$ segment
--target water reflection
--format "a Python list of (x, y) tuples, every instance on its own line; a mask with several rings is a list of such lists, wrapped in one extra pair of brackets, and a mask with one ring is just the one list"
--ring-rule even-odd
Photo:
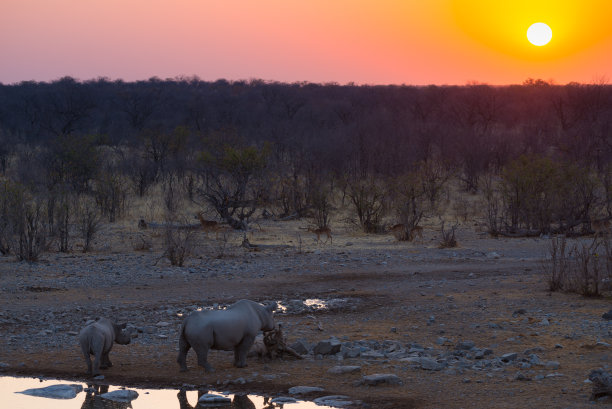
[(86, 393), (84, 401), (80, 409), (123, 409), (132, 408), (131, 402), (120, 402), (102, 398), (100, 395), (104, 394), (109, 392), (109, 385), (88, 385), (88, 389), (85, 389)]
[[(129, 388), (138, 392), (138, 398), (130, 402), (120, 402), (102, 398), (102, 394), (119, 390), (121, 386), (92, 384), (88, 385), (82, 384), (85, 389), (73, 399), (65, 399), (59, 400), (25, 395), (16, 393), (25, 389), (45, 387), (52, 385), (74, 383), (73, 381), (59, 380), (55, 379), (47, 380), (32, 378), (0, 377), (0, 408), (15, 409), (37, 409), (43, 407), (47, 409), (171, 409), (177, 409), (177, 398), (179, 409), (307, 409), (331, 409), (331, 406), (319, 406), (313, 402), (303, 401), (288, 403), (272, 402), (272, 398), (257, 395), (235, 394), (228, 394), (204, 389), (200, 390), (152, 389), (145, 389)], [(198, 398), (207, 393), (213, 393), (231, 398), (231, 403), (226, 404), (206, 405), (198, 404)]]
[[(256, 409), (256, 406), (248, 396), (244, 394), (235, 394), (230, 405), (216, 404), (197, 405), (191, 405), (187, 398), (186, 390), (180, 390), (177, 395), (180, 409), (193, 409), (205, 407), (206, 408), (241, 409)], [(198, 390), (198, 399), (209, 392), (206, 390)], [(273, 408), (273, 406), (267, 406), (263, 409)]]

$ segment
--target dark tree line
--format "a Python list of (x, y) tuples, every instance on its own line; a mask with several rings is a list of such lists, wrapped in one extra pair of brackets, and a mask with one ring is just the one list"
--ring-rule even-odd
[[(279, 216), (306, 215), (317, 202), (329, 207), (327, 193), (338, 190), (356, 209), (355, 222), (367, 231), (376, 231), (383, 213), (395, 207), (398, 217), (416, 226), (422, 211), (417, 201), (435, 203), (446, 180), (455, 176), (467, 192), (481, 192), (490, 188), (490, 176), (520, 175), (522, 170), (507, 167), (521, 158), (546, 158), (563, 164), (554, 176), (562, 181), (564, 172), (571, 175), (596, 174), (608, 198), (612, 198), (612, 87), (602, 83), (555, 85), (539, 80), (528, 80), (524, 84), (498, 87), (477, 84), (462, 86), (364, 86), (328, 84), (263, 82), (259, 80), (206, 82), (193, 78), (128, 82), (100, 79), (81, 82), (68, 77), (49, 83), (27, 82), (0, 86), (0, 178), (23, 187), (45, 208), (46, 229), (60, 235), (76, 202), (65, 195), (86, 196), (109, 221), (121, 216), (128, 194), (144, 196), (152, 185), (162, 182), (167, 189), (180, 186), (191, 200), (211, 206), (220, 218), (237, 228), (244, 225), (260, 205), (274, 206)], [(536, 226), (545, 230), (552, 220), (530, 214), (524, 222), (516, 201), (495, 212), (496, 225), (503, 215), (513, 227)], [(557, 208), (562, 217), (587, 217), (591, 204), (580, 202), (571, 209)], [(567, 194), (590, 196), (583, 183)], [(401, 198), (402, 203), (390, 203), (389, 197)], [(608, 215), (612, 215), (612, 207), (606, 203)]]

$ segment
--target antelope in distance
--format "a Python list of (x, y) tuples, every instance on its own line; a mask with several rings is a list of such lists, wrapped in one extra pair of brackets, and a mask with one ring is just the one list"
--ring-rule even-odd
[(221, 228), (220, 224), (216, 221), (204, 219), (202, 211), (197, 213), (198, 218), (200, 221), (202, 228), (206, 233), (207, 238), (208, 236), (208, 232), (214, 231), (216, 234), (216, 238), (218, 238), (218, 234)]
[(326, 227), (318, 228), (314, 228), (308, 227), (306, 231), (314, 233), (317, 237), (317, 242), (320, 242), (320, 238), (322, 234), (327, 236), (327, 238), (325, 242), (326, 244), (329, 239), (331, 245), (332, 243), (333, 245), (331, 230), (329, 227), (325, 226)]
[(594, 231), (594, 238), (600, 237), (603, 236), (607, 236), (610, 231), (610, 229), (611, 223), (609, 218), (603, 218), (605, 219), (593, 220), (590, 222), (592, 230)]
[(423, 234), (422, 236), (423, 228), (420, 226), (415, 226), (409, 230), (405, 224), (400, 223), (394, 225), (390, 227), (390, 231), (398, 241), (412, 241), (418, 236), (422, 242), (423, 240)]
[(422, 243), (423, 241), (423, 236), (422, 231), (423, 233), (423, 228), (420, 226), (416, 226), (412, 228), (409, 235), (409, 241), (414, 241), (416, 237), (417, 235)]

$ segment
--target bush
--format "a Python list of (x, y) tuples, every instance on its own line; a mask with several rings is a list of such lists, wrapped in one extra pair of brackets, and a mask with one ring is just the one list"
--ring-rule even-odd
[(84, 241), (82, 253), (88, 252), (91, 248), (92, 241), (96, 233), (98, 232), (101, 221), (101, 217), (99, 212), (95, 205), (94, 201), (90, 198), (84, 197), (79, 200), (78, 205), (77, 216), (78, 228)]
[(174, 217), (167, 217), (166, 219), (164, 235), (164, 246), (165, 250), (164, 254), (173, 266), (182, 267), (187, 257), (192, 253), (194, 245), (193, 241), (194, 237), (194, 230), (180, 227), (185, 227), (186, 223), (184, 222), (182, 226), (176, 223)]
[(34, 197), (21, 185), (5, 181), (0, 187), (0, 251), (4, 254), (14, 253), (19, 260), (32, 261), (37, 261), (41, 253), (47, 248), (48, 232), (44, 222), (46, 215), (44, 211), (43, 201)]
[(546, 266), (549, 278), (549, 291), (565, 291), (577, 293), (586, 296), (600, 296), (603, 290), (609, 290), (612, 277), (612, 242), (608, 236), (600, 238), (595, 238), (589, 246), (582, 243), (576, 243), (568, 248), (565, 237), (552, 239), (549, 251), (550, 257)]
[[(600, 197), (601, 183), (586, 169), (573, 164), (555, 162), (548, 158), (533, 155), (523, 156), (512, 162), (503, 170), (500, 190), (503, 206), (504, 223), (514, 232), (523, 229), (530, 230), (534, 233), (547, 233), (554, 232), (565, 233), (570, 232), (573, 227), (588, 219), (591, 211), (598, 204)], [(487, 197), (495, 199), (489, 201), (489, 205), (496, 203), (496, 196), (489, 193)], [(490, 220), (492, 207), (489, 207)]]
[[(393, 197), (392, 206), (398, 220), (399, 224), (393, 227), (399, 229), (396, 234), (396, 238), (401, 241), (411, 240), (411, 233), (423, 217), (425, 209), (428, 204), (428, 199), (422, 184), (418, 173), (412, 172), (398, 178), (395, 182), (393, 190)], [(398, 226), (402, 226), (400, 230)]]
[(95, 189), (94, 194), (96, 202), (102, 214), (108, 217), (108, 222), (113, 222), (124, 213), (127, 195), (127, 189), (126, 185), (119, 176), (108, 173), (103, 173), (95, 182)]
[(385, 204), (386, 190), (379, 181), (372, 177), (362, 179), (356, 179), (348, 181), (347, 186), (347, 195), (357, 216), (357, 220), (351, 220), (355, 223), (358, 224), (365, 233), (379, 233), (383, 231), (382, 221), (386, 208)]

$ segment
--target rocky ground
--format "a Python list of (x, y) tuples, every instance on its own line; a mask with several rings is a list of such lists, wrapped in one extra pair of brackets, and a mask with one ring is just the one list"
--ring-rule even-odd
[[(115, 365), (104, 372), (106, 382), (152, 387), (194, 386), (309, 399), (332, 395), (343, 395), (357, 407), (388, 408), (492, 408), (542, 407), (559, 408), (605, 407), (612, 403), (611, 397), (590, 401), (592, 385), (586, 380), (592, 369), (612, 370), (612, 321), (601, 317), (612, 308), (611, 297), (586, 299), (574, 294), (548, 293), (542, 258), (547, 254), (549, 238), (493, 239), (469, 226), (461, 227), (458, 234), (459, 248), (438, 250), (439, 233), (426, 227), (423, 242), (397, 243), (390, 235), (363, 235), (347, 229), (335, 229), (332, 244), (315, 243), (298, 222), (266, 222), (248, 239), (259, 248), (250, 250), (239, 246), (242, 236), (230, 234), (215, 240), (214, 234), (195, 233), (196, 248), (184, 267), (172, 267), (162, 256), (161, 233), (155, 230), (139, 231), (135, 224), (106, 226), (93, 253), (45, 254), (39, 263), (20, 263), (9, 257), (0, 257), (0, 369), (3, 373), (52, 376), (86, 381), (84, 362), (75, 336), (88, 320), (101, 316), (128, 322), (137, 336), (129, 346), (116, 345), (110, 355)], [(178, 332), (183, 316), (199, 308), (221, 308), (243, 298), (281, 304), (276, 317), (291, 343), (305, 355), (303, 361), (288, 357), (265, 362), (253, 356), (245, 369), (232, 368), (232, 353), (212, 351), (208, 359), (217, 372), (208, 375), (196, 365), (194, 352), (188, 355), (189, 372), (180, 374), (176, 360)], [(304, 385), (315, 389), (290, 389)]]

